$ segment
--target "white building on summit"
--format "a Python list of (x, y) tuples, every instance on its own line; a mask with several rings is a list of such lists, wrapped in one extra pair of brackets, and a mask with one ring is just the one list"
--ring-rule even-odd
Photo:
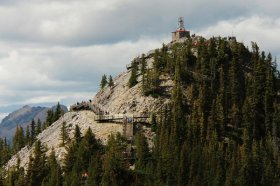
[(172, 32), (172, 42), (174, 42), (178, 41), (182, 38), (189, 38), (190, 36), (190, 31), (186, 30), (184, 26), (184, 22), (183, 17), (179, 17), (178, 22), (178, 29), (177, 27), (176, 31)]

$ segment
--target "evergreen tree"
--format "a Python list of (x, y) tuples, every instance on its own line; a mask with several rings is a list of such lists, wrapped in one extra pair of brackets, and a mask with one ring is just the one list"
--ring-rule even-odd
[(89, 164), (91, 159), (91, 155), (95, 154), (100, 151), (102, 147), (101, 146), (100, 142), (96, 139), (94, 134), (93, 134), (91, 129), (89, 127), (88, 129), (85, 134), (85, 135), (82, 140), (79, 147), (78, 153), (78, 157), (80, 161), (80, 166), (82, 170), (86, 170), (89, 168), (87, 168)]
[(30, 129), (29, 125), (26, 126), (26, 130), (25, 133), (26, 131), (25, 138), (25, 143), (26, 145), (30, 145)]
[(17, 125), (14, 137), (13, 138), (13, 149), (14, 153), (18, 152), (20, 149), (24, 147), (24, 132), (22, 127)]
[(140, 61), (141, 59), (141, 67), (140, 71), (141, 69), (141, 73), (142, 77), (146, 72), (147, 68), (147, 63), (145, 59), (145, 54), (142, 54)]
[(108, 145), (106, 151), (104, 155), (103, 166), (103, 172), (102, 178), (101, 185), (124, 185), (129, 183), (128, 180), (128, 174), (127, 170), (128, 166), (128, 162), (124, 161), (123, 162), (122, 154), (126, 149), (126, 145), (124, 139), (119, 135), (115, 136), (111, 136), (108, 141)]
[(35, 142), (36, 138), (36, 125), (34, 119), (32, 119), (32, 121), (30, 125), (30, 145), (31, 145)]
[(132, 65), (131, 69), (131, 73), (128, 83), (129, 88), (130, 88), (137, 84), (138, 83), (137, 78), (138, 69), (138, 65), (136, 61), (133, 61), (131, 65)]
[(185, 126), (184, 109), (186, 109), (186, 105), (183, 105), (184, 102), (183, 99), (181, 80), (181, 72), (180, 65), (178, 62), (176, 66), (175, 77), (175, 85), (173, 91), (173, 106), (172, 110), (174, 118), (173, 119), (173, 123), (174, 121), (171, 131), (171, 136), (172, 140), (178, 140), (178, 142), (179, 142), (183, 141), (183, 139), (185, 131)]
[(136, 151), (137, 159), (135, 163), (135, 168), (141, 171), (145, 172), (147, 165), (149, 161), (150, 156), (151, 156), (150, 154), (148, 145), (147, 140), (143, 133), (142, 132), (138, 132), (136, 136)]
[(8, 143), (7, 142), (6, 137), (3, 139), (0, 138), (0, 165), (2, 165), (2, 166), (7, 163), (11, 156), (11, 149)]
[(81, 140), (82, 139), (81, 134), (80, 127), (77, 125), (75, 125), (74, 139), (76, 143), (79, 143)]
[(46, 158), (45, 151), (46, 151), (39, 140), (35, 142), (33, 156), (31, 155), (29, 159), (29, 162), (27, 170), (26, 179), (26, 185), (29, 186), (34, 186), (41, 185), (42, 182), (47, 175)]
[(68, 146), (66, 146), (66, 153), (63, 160), (63, 172), (64, 170), (65, 174), (70, 173), (73, 168), (73, 164), (76, 160), (77, 159), (76, 157), (76, 153), (78, 150), (78, 145), (73, 143)]
[(111, 75), (109, 76), (109, 80), (108, 84), (111, 89), (114, 85), (113, 79)]
[(47, 111), (46, 126), (45, 128), (51, 125), (54, 121), (54, 113), (52, 109), (50, 109)]
[(56, 108), (54, 114), (53, 122), (57, 121), (64, 113), (63, 109), (61, 107), (60, 103), (58, 102), (56, 106)]
[(42, 132), (42, 124), (40, 119), (38, 119), (37, 122), (36, 131), (36, 135), (37, 135)]
[(140, 71), (141, 69), (142, 83), (142, 91), (144, 95), (147, 91), (148, 86), (147, 83), (147, 63), (145, 59), (145, 55), (143, 54), (142, 53), (141, 60), (141, 67)]
[(43, 184), (46, 186), (62, 186), (63, 181), (62, 178), (62, 172), (60, 166), (57, 161), (56, 158), (54, 149), (52, 147), (52, 150), (50, 156), (48, 157), (47, 166), (47, 172), (48, 174), (44, 180)]
[(60, 131), (60, 139), (61, 141), (60, 146), (65, 146), (65, 143), (66, 145), (69, 141), (70, 140), (69, 135), (69, 131), (67, 125), (66, 127), (66, 123), (65, 120), (62, 124)]
[(100, 88), (103, 89), (107, 84), (108, 83), (106, 75), (104, 74), (102, 77), (100, 85)]
[(151, 115), (151, 128), (154, 133), (157, 129), (157, 126), (156, 115), (157, 114), (153, 113)]
[(87, 182), (88, 185), (97, 186), (101, 185), (102, 173), (102, 161), (100, 155), (101, 154), (96, 154), (91, 157), (91, 160), (89, 165), (88, 172), (89, 176)]

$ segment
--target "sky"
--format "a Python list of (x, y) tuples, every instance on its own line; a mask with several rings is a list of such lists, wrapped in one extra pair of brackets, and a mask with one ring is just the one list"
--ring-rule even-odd
[(59, 102), (67, 106), (79, 101), (92, 99), (99, 88), (100, 79), (103, 74), (115, 76), (124, 71), (126, 64), (130, 63), (133, 58), (152, 49), (161, 47), (162, 43), (168, 43), (171, 39), (171, 32), (177, 28), (177, 21), (180, 16), (184, 17), (185, 27), (193, 33), (208, 38), (212, 36), (236, 36), (238, 40), (250, 47), (251, 40), (257, 42), (261, 50), (272, 53), (275, 58), (280, 59), (280, 10), (279, 12), (280, 2), (276, 0), (237, 0), (233, 1), (225, 0), (174, 0), (170, 1), (152, 0), (0, 0), (0, 120), (9, 113), (25, 105), (38, 106), (50, 106)]

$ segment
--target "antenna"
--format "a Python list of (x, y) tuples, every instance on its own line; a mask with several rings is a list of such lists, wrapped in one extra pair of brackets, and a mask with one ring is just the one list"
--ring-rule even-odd
[(178, 26), (177, 30), (185, 30), (183, 17), (179, 17), (178, 20)]

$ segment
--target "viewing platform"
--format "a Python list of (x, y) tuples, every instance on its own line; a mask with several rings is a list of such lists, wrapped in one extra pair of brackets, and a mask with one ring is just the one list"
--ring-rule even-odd
[(116, 114), (114, 115), (95, 115), (97, 116), (93, 119), (97, 122), (101, 122), (99, 123), (106, 122), (111, 122), (122, 123), (126, 121), (128, 123), (147, 123), (149, 118), (151, 117), (147, 116), (138, 116), (132, 115), (120, 114)]

